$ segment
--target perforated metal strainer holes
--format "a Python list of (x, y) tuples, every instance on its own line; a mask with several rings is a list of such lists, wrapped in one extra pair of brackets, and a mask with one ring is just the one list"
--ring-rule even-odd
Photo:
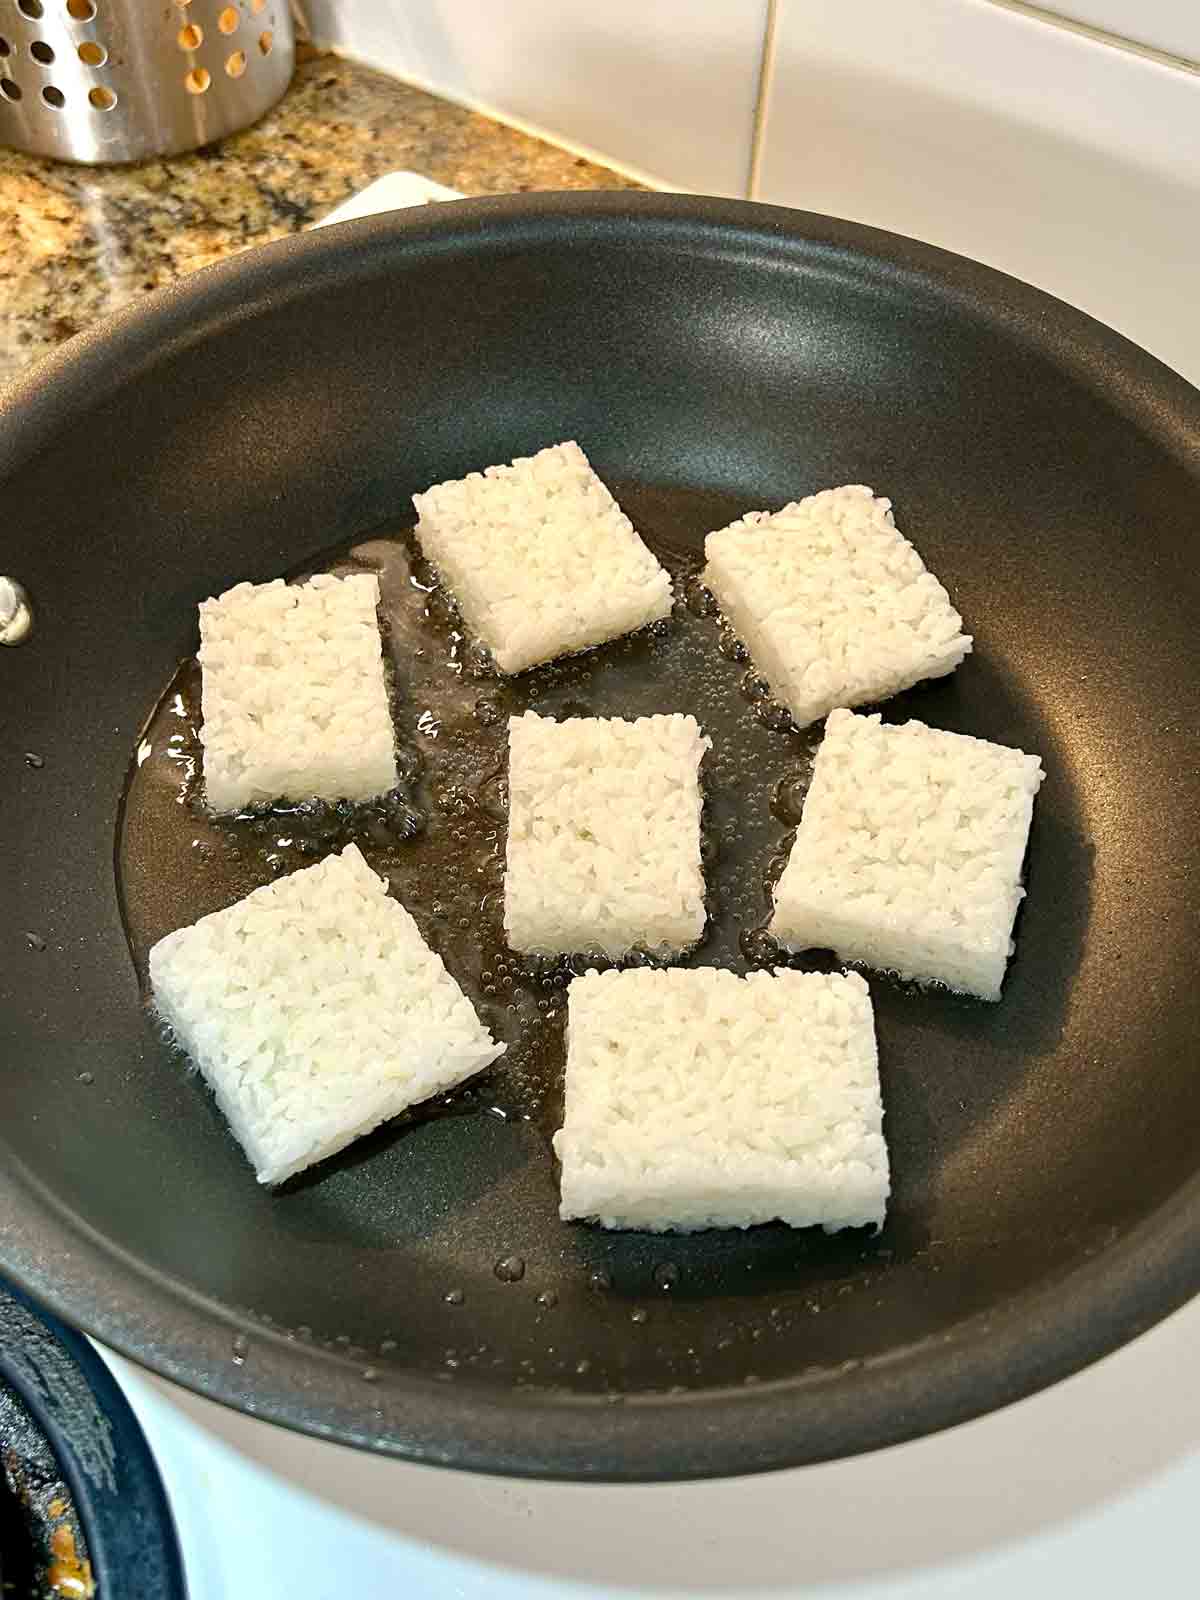
[[(202, 139), (210, 142), (250, 122), (286, 88), (293, 57), (292, 18), (281, 0), (83, 0), (0, 0), (0, 142), (36, 153), (88, 162), (126, 161), (160, 149), (189, 149)], [(130, 30), (141, 39), (134, 58), (121, 46)]]

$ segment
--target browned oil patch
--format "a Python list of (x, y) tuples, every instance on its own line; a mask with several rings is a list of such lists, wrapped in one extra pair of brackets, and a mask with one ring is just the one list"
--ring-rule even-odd
[(200, 740), (200, 672), (194, 658), (183, 663), (150, 717), (132, 763), (116, 850), (120, 896), (132, 955), (144, 983), (149, 950), (157, 939), (354, 840), (410, 912), (508, 1053), (475, 1084), (448, 1096), (439, 1109), (478, 1108), (536, 1122), (549, 1134), (560, 1124), (565, 985), (596, 958), (542, 962), (515, 955), (504, 942), (502, 900), (507, 800), (507, 723), (528, 708), (545, 715), (639, 716), (675, 711), (693, 714), (714, 742), (703, 769), (706, 796), (704, 847), (710, 917), (704, 940), (684, 961), (746, 969), (775, 955), (761, 939), (743, 938), (766, 921), (765, 871), (776, 871), (785, 827), (771, 807), (781, 786), (802, 795), (817, 734), (782, 731), (770, 703), (740, 691), (747, 667), (696, 590), (703, 530), (718, 525), (698, 502), (693, 527), (679, 528), (681, 495), (618, 487), (618, 496), (674, 579), (677, 601), (671, 619), (619, 641), (510, 678), (498, 677), (466, 635), (453, 606), (403, 528), (389, 528), (305, 565), (296, 578), (316, 571), (377, 573), (402, 779), (399, 789), (379, 804), (284, 806), (217, 820), (203, 809)]

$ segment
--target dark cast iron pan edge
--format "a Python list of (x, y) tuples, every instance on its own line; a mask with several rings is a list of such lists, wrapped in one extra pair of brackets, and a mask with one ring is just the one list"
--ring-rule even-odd
[(0, 1377), (15, 1392), (50, 1445), (65, 1478), (84, 1529), (98, 1587), (102, 1595), (146, 1596), (146, 1600), (185, 1600), (185, 1586), (178, 1542), (165, 1491), (146, 1438), (129, 1404), (103, 1361), (79, 1334), (47, 1318), (32, 1302), (0, 1281)]

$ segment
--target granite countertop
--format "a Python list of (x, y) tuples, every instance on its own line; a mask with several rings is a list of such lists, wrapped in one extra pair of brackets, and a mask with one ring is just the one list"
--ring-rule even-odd
[(604, 168), (353, 62), (301, 46), (293, 85), (279, 105), (251, 129), (193, 154), (126, 167), (95, 168), (60, 164), (0, 149), (0, 381), (110, 311), (189, 272), (251, 245), (299, 231), (384, 172), (409, 168), (469, 194), (555, 189), (629, 188), (636, 185)]

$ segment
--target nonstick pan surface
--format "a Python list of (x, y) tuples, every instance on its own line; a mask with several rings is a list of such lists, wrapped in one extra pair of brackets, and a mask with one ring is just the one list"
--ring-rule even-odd
[[(0, 654), (0, 1265), (55, 1310), (159, 1372), (253, 1414), (384, 1453), (500, 1472), (641, 1480), (751, 1471), (849, 1454), (930, 1431), (1029, 1394), (1131, 1338), (1200, 1285), (1197, 660), (1200, 395), (1152, 358), (1081, 314), (993, 271), (910, 241), (816, 216), (732, 203), (621, 194), (472, 202), (353, 224), (245, 253), (77, 339), (0, 399), (0, 568), (30, 590), (37, 620), (28, 643)], [(259, 1189), (200, 1083), (161, 1040), (146, 1012), (118, 901), (114, 857), (130, 765), (147, 717), (196, 642), (196, 602), (237, 582), (296, 572), (403, 527), (413, 490), (566, 437), (578, 438), (685, 585), (712, 526), (834, 483), (865, 482), (894, 499), (898, 519), (961, 608), (976, 649), (953, 678), (908, 692), (884, 711), (1038, 751), (1049, 774), (1037, 803), (1017, 952), (999, 1006), (873, 979), (895, 1193), (883, 1233), (826, 1236), (776, 1227), (664, 1240), (560, 1224), (548, 1134), (557, 1090), (546, 1060), (532, 1099), (501, 1078), (464, 1102), (384, 1131), (276, 1196)], [(663, 638), (599, 653), (579, 673), (478, 691), (555, 710), (641, 711), (701, 706), (734, 753), (713, 780), (719, 839), (713, 939), (697, 957), (747, 970), (743, 940), (787, 831), (764, 786), (802, 768), (814, 739), (763, 725), (710, 621), (686, 611)], [(138, 905), (167, 920), (202, 907), (151, 828), (137, 853)], [(435, 816), (455, 747), (453, 719), (427, 742), (418, 799)], [(439, 662), (433, 638), (412, 675), (419, 685)], [(455, 822), (464, 852), (476, 845), (469, 814)]]

